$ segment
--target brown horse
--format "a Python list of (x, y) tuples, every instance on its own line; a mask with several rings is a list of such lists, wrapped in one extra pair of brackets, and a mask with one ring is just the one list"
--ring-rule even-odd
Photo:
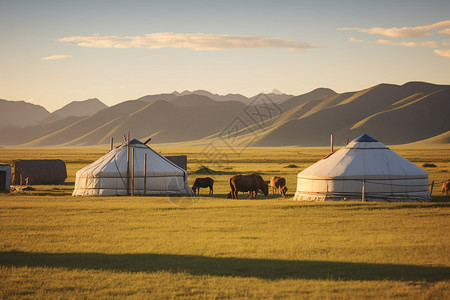
[(277, 190), (284, 198), (285, 196), (287, 191), (286, 182), (285, 178), (276, 176), (274, 177), (272, 177), (270, 181), (270, 185), (272, 188), (272, 189), (273, 195), (275, 190)]
[(213, 195), (213, 191), (214, 179), (213, 179), (209, 177), (204, 177), (206, 178), (196, 178), (196, 179), (192, 187), (194, 194), (199, 194), (200, 188), (205, 188), (209, 187), (209, 195)]
[(266, 197), (268, 194), (268, 186), (261, 176), (256, 174), (244, 175), (239, 174), (230, 178), (230, 182), (229, 180), (231, 191), (231, 195), (232, 199), (238, 199), (238, 192), (249, 192), (251, 199), (254, 199), (260, 189)]
[(449, 197), (450, 185), (450, 180), (446, 180), (448, 181), (444, 181), (442, 187), (442, 193), (446, 193), (446, 197)]

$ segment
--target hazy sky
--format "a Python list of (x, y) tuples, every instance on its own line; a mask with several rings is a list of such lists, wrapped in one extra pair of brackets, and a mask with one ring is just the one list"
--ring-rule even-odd
[(359, 90), (382, 82), (400, 84), (410, 81), (423, 81), (450, 85), (450, 1), (423, 0), (419, 1), (394, 0), (326, 1), (124, 1), (42, 1), (0, 0), (0, 68), (0, 99), (23, 100), (41, 105), (52, 111), (72, 101), (97, 97), (107, 105), (111, 105), (150, 94), (202, 89), (220, 94), (239, 93), (250, 96), (277, 88), (283, 92), (298, 95), (320, 87), (328, 87), (340, 92)]

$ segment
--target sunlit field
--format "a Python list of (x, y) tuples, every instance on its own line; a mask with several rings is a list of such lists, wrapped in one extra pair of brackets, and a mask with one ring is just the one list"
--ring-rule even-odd
[[(202, 189), (200, 197), (71, 197), (76, 171), (105, 154), (107, 149), (82, 148), (72, 149), (0, 149), (0, 162), (22, 159), (59, 158), (66, 162), (68, 177), (64, 185), (33, 186), (36, 190), (23, 193), (0, 195), (0, 298), (193, 298), (197, 299), (234, 298), (375, 298), (450, 299), (450, 203), (439, 190), (443, 180), (450, 178), (449, 148), (419, 148), (391, 147), (398, 153), (429, 172), (430, 182), (435, 181), (431, 203), (296, 202), (291, 200), (296, 188), (296, 174), (327, 154), (329, 148), (251, 148), (236, 152), (222, 148), (213, 158), (200, 147), (171, 147), (155, 145), (154, 149), (166, 155), (187, 154), (189, 182), (193, 183), (196, 177), (210, 176), (215, 179), (215, 195), (211, 197), (206, 189)], [(228, 180), (233, 174), (258, 173), (265, 179), (278, 175), (286, 178), (289, 190), (285, 200), (277, 195), (258, 196), (256, 200), (248, 200), (241, 194), (239, 200), (226, 199), (229, 189)], [(203, 166), (222, 173), (212, 175), (193, 174)]]

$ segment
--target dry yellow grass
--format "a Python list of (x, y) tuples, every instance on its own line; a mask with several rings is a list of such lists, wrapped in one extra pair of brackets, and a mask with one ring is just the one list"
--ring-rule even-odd
[[(67, 162), (69, 177), (65, 186), (36, 186), (37, 190), (26, 194), (0, 195), (0, 298), (267, 298), (375, 298), (442, 299), (450, 297), (450, 222), (450, 206), (435, 187), (432, 203), (359, 203), (355, 202), (323, 203), (296, 202), (274, 196), (257, 200), (226, 200), (228, 174), (216, 175), (215, 197), (199, 197), (186, 205), (176, 206), (171, 199), (163, 197), (131, 197), (83, 198), (70, 196), (76, 170), (98, 158), (106, 152), (102, 149), (0, 149), (0, 162), (20, 158), (61, 158)], [(220, 164), (230, 173), (260, 172), (265, 177), (280, 175), (287, 177), (290, 195), (295, 191), (295, 174), (329, 152), (327, 148), (248, 148), (240, 155), (227, 151), (227, 158), (213, 162), (206, 160), (201, 147), (169, 148), (157, 144), (154, 148), (166, 154), (188, 154), (190, 173), (205, 165), (215, 170)], [(437, 182), (448, 177), (448, 149), (399, 148), (395, 151), (422, 167), (423, 163), (434, 163), (437, 167), (427, 168), (431, 179)], [(284, 168), (292, 164), (299, 168)], [(191, 183), (196, 177), (190, 174)]]

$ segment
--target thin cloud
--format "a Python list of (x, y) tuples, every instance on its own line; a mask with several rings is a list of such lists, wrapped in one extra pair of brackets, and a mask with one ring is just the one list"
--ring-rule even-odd
[(349, 41), (356, 43), (367, 43), (368, 41), (361, 40), (353, 37), (350, 37)]
[(348, 40), (355, 43), (366, 43), (382, 45), (391, 45), (395, 46), (412, 47), (421, 47), (436, 48), (442, 45), (441, 43), (434, 41), (412, 42), (414, 41), (394, 41), (382, 39), (379, 39), (375, 41), (370, 41), (358, 39), (353, 37), (352, 37)]
[(50, 56), (42, 57), (41, 60), (58, 60), (67, 58), (71, 58), (74, 56), (70, 55), (54, 55)]
[(121, 49), (134, 48), (156, 49), (165, 48), (182, 48), (196, 50), (214, 50), (237, 49), (264, 48), (277, 48), (295, 51), (321, 47), (320, 46), (308, 43), (279, 38), (253, 36), (239, 35), (220, 35), (199, 33), (191, 34), (161, 33), (153, 33), (140, 36), (75, 36), (58, 39), (61, 42), (70, 42), (82, 47), (105, 48), (123, 48)]
[(375, 42), (376, 44), (391, 45), (397, 46), (412, 47), (425, 47), (434, 48), (438, 47), (439, 43), (434, 41), (413, 42), (411, 41), (399, 41), (401, 42), (386, 40), (380, 39)]
[(446, 27), (438, 32), (441, 33), (450, 34), (450, 20), (443, 21), (427, 25), (412, 27), (394, 27), (388, 28), (378, 27), (374, 27), (366, 29), (362, 28), (339, 28), (336, 30), (352, 30), (364, 33), (383, 35), (384, 36), (398, 38), (418, 38), (427, 36), (431, 34), (431, 31), (441, 28)]
[(434, 52), (435, 53), (441, 56), (448, 58), (450, 58), (450, 49), (438, 49), (434, 50)]

